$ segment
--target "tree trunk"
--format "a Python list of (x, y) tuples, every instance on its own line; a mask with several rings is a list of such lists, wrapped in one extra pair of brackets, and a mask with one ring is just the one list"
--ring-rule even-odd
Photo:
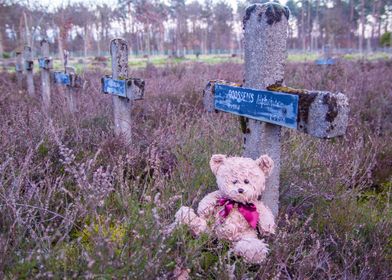
[(306, 51), (306, 47), (305, 26), (305, 10), (304, 8), (305, 2), (304, 0), (302, 1), (301, 18), (301, 31), (302, 47), (302, 51), (304, 52)]
[(180, 56), (179, 49), (181, 48), (180, 43), (181, 26), (181, 23), (179, 18), (177, 16), (177, 20), (176, 37), (175, 52), (175, 56)]
[[(379, 40), (382, 34), (381, 33), (381, 27), (382, 23), (381, 18), (381, 12), (379, 9), (378, 20), (378, 29), (377, 31), (378, 37)], [(381, 3), (380, 5), (380, 10), (381, 8)]]
[(359, 38), (359, 48), (361, 55), (363, 52), (363, 45), (365, 34), (365, 0), (361, 0), (361, 34)]
[(208, 22), (207, 21), (207, 26), (205, 30), (204, 38), (205, 46), (205, 54), (208, 54), (209, 52), (209, 38), (210, 38), (209, 36), (210, 32), (209, 34), (209, 29), (208, 27), (210, 26)]
[(84, 56), (85, 58), (87, 57), (88, 45), (89, 41), (88, 28), (86, 24), (84, 27), (84, 38), (83, 42), (84, 52)]
[(30, 30), (30, 25), (29, 27), (27, 16), (25, 12), (23, 12), (23, 15), (25, 27), (25, 35), (26, 45), (30, 46), (32, 50), (33, 53), (33, 47), (31, 35)]
[(350, 26), (350, 35), (349, 33), (350, 39), (350, 47), (353, 48), (355, 44), (354, 41), (355, 37), (354, 32), (355, 27), (354, 16), (354, 0), (350, 0), (350, 18), (349, 22)]
[(320, 31), (319, 14), (319, 0), (317, 0), (316, 3), (316, 18), (315, 16), (316, 20), (317, 26), (318, 31), (316, 36), (315, 37), (315, 47), (317, 51), (319, 48), (318, 43), (318, 39), (319, 35), (321, 35)]
[(19, 19), (18, 32), (18, 46), (20, 47), (25, 45), (26, 43), (25, 39), (24, 22), (23, 16), (22, 15)]
[(376, 25), (377, 18), (376, 9), (376, 4), (379, 2), (375, 0), (373, 1), (372, 10), (372, 14), (375, 20), (374, 21), (373, 23), (372, 21), (371, 37), (370, 46), (367, 47), (371, 49), (372, 49), (372, 46), (374, 41)]
[[(100, 56), (101, 54), (101, 32), (98, 32), (97, 35), (97, 52), (99, 52), (95, 55)], [(97, 28), (98, 30), (99, 26), (97, 23)]]
[[(308, 1), (308, 5), (307, 20), (307, 30), (308, 32), (307, 37), (311, 39), (309, 40), (312, 41), (312, 35), (311, 18), (311, 5), (310, 1)], [(310, 44), (310, 49), (312, 52), (312, 44)]]
[(381, 11), (382, 5), (381, 0), (378, 0), (377, 3), (377, 14), (376, 18), (377, 32), (377, 39), (379, 45), (381, 34)]
[(146, 35), (146, 47), (147, 55), (150, 56), (151, 54), (151, 43), (150, 39), (151, 41), (150, 32), (150, 26), (147, 22)]
[(137, 31), (136, 35), (137, 34), (136, 38), (137, 38), (138, 54), (143, 51), (142, 42), (142, 36), (140, 31), (138, 29)]
[(0, 57), (1, 59), (4, 51), (3, 41), (2, 30), (0, 30)]
[(58, 40), (58, 50), (60, 59), (62, 63), (63, 65), (64, 63), (64, 44), (63, 39), (61, 35), (61, 31), (59, 31)]
[(98, 48), (99, 56), (102, 56), (102, 45), (104, 38), (104, 23), (102, 19), (101, 22), (101, 28), (100, 33), (99, 44)]

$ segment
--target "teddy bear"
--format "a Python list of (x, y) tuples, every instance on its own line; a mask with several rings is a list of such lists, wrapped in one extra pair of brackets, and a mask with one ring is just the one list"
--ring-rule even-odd
[(265, 189), (265, 181), (267, 176), (271, 173), (274, 164), (272, 159), (267, 155), (262, 155), (258, 159), (254, 160), (250, 158), (236, 157), (229, 157), (225, 155), (218, 154), (211, 156), (210, 165), (212, 172), (216, 177), (216, 181), (218, 186), (218, 190), (208, 194), (200, 201), (196, 214), (192, 208), (182, 206), (177, 212), (175, 216), (175, 225), (186, 224), (195, 236), (199, 235), (204, 232), (212, 233), (219, 239), (227, 240), (232, 243), (234, 253), (244, 258), (246, 262), (254, 264), (260, 264), (266, 257), (269, 251), (268, 246), (263, 240), (258, 239), (258, 234), (267, 235), (275, 233), (275, 227), (274, 217), (271, 211), (262, 201), (262, 196)]

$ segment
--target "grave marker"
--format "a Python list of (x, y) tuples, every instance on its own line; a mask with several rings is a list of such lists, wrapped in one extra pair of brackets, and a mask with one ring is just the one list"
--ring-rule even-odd
[(21, 89), (23, 88), (23, 56), (21, 51), (16, 51), (16, 58), (15, 69), (17, 78), (18, 88)]
[(323, 58), (320, 58), (315, 61), (317, 65), (333, 65), (335, 64), (335, 60), (336, 59), (332, 58), (332, 53), (331, 49), (329, 45), (325, 45), (323, 48)]
[(68, 102), (69, 110), (72, 114), (73, 113), (77, 112), (77, 108), (76, 95), (80, 86), (80, 80), (76, 73), (75, 69), (76, 68), (67, 66), (65, 70), (69, 78), (69, 83), (66, 87), (66, 94)]
[(55, 83), (58, 84), (66, 86), (69, 86), (71, 83), (71, 79), (70, 75), (64, 72), (55, 71), (53, 74), (54, 80)]
[(115, 133), (118, 135), (123, 135), (129, 144), (131, 141), (131, 110), (132, 106), (131, 104), (133, 100), (143, 99), (145, 83), (143, 80), (135, 78), (128, 78), (128, 47), (125, 40), (117, 38), (112, 40), (110, 43), (110, 52), (112, 60), (112, 76), (106, 76), (101, 79), (103, 93), (113, 95), (112, 97), (114, 109), (114, 115)]
[(319, 58), (321, 59), (317, 59), (316, 62), (317, 65), (333, 65), (335, 64), (335, 60), (332, 58)]
[(345, 134), (348, 120), (348, 101), (346, 96), (341, 93), (333, 93), (322, 91), (313, 91), (293, 89), (283, 86), (284, 70), (284, 65), (287, 55), (286, 45), (289, 14), (288, 8), (277, 3), (270, 2), (263, 4), (255, 4), (248, 7), (244, 19), (245, 82), (243, 88), (239, 85), (223, 81), (210, 81), (204, 91), (204, 102), (207, 111), (219, 110), (232, 113), (240, 116), (242, 130), (244, 137), (244, 149), (243, 156), (255, 159), (264, 154), (268, 154), (274, 161), (275, 165), (274, 170), (266, 182), (266, 189), (263, 195), (263, 201), (272, 211), (276, 217), (278, 213), (280, 164), (281, 146), (280, 142), (281, 132), (281, 126), (286, 126), (319, 138), (330, 138)]
[(69, 111), (72, 113), (78, 112), (77, 111), (76, 99), (75, 96), (78, 90), (81, 86), (81, 78), (77, 75), (74, 67), (68, 67), (68, 52), (64, 50), (64, 72), (58, 71), (53, 72), (53, 79), (55, 83), (62, 86), (63, 89), (65, 85), (65, 93), (68, 105)]
[(35, 96), (34, 77), (33, 70), (34, 66), (34, 62), (32, 56), (32, 52), (31, 47), (27, 46), (25, 46), (23, 51), (24, 65), (24, 70), (26, 74), (27, 80), (27, 88), (29, 96), (33, 97)]
[(215, 109), (250, 118), (275, 124), (292, 128), (297, 128), (298, 96), (289, 94), (243, 88), (235, 87), (222, 84), (215, 84), (215, 90), (214, 101)]
[(53, 68), (52, 63), (52, 58), (49, 57), (49, 42), (45, 39), (44, 38), (41, 42), (41, 48), (43, 57), (42, 57), (38, 59), (39, 65), (41, 72), (42, 97), (45, 110), (48, 110), (50, 106), (50, 70)]

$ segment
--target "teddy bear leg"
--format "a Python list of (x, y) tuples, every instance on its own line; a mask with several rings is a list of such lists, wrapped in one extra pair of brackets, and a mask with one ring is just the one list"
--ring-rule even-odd
[(205, 220), (197, 216), (192, 208), (182, 206), (177, 212), (175, 215), (175, 221), (177, 225), (183, 224), (188, 225), (193, 234), (198, 235), (199, 235), (207, 230), (207, 224)]
[(237, 241), (234, 245), (234, 252), (238, 255), (242, 256), (244, 258), (246, 262), (254, 264), (260, 264), (266, 257), (269, 251), (268, 246), (264, 241), (259, 239), (255, 237), (245, 237)]

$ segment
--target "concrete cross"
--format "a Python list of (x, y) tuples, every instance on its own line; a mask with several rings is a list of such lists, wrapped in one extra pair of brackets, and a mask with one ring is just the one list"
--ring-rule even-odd
[(207, 111), (219, 110), (232, 113), (240, 116), (241, 126), (244, 138), (244, 149), (243, 156), (255, 159), (263, 154), (267, 154), (273, 159), (275, 164), (274, 171), (267, 180), (263, 201), (272, 211), (275, 217), (278, 213), (281, 146), (280, 142), (282, 126), (286, 126), (319, 138), (330, 138), (345, 134), (349, 110), (347, 97), (341, 93), (334, 93), (322, 91), (300, 90), (290, 88), (283, 86), (284, 68), (287, 55), (286, 45), (289, 14), (289, 9), (277, 3), (270, 2), (263, 4), (255, 4), (248, 7), (243, 21), (244, 29), (245, 74), (243, 87), (232, 83), (221, 81), (210, 81), (204, 91), (204, 103)]
[(43, 106), (46, 111), (48, 111), (50, 106), (50, 71), (53, 67), (53, 64), (52, 59), (49, 55), (49, 42), (45, 39), (44, 38), (41, 42), (41, 47), (42, 57), (38, 59), (39, 67), (41, 71), (41, 82), (42, 92)]
[(29, 96), (33, 97), (35, 96), (34, 77), (33, 71), (34, 67), (34, 64), (31, 47), (27, 46), (25, 46), (23, 51), (24, 65), (24, 70), (26, 74), (27, 80), (27, 88)]
[(65, 50), (63, 55), (64, 59), (64, 72), (59, 71), (53, 72), (53, 79), (56, 84), (60, 85), (65, 86), (66, 96), (69, 111), (73, 114), (73, 113), (77, 112), (77, 108), (75, 95), (76, 95), (78, 88), (80, 88), (82, 82), (80, 78), (76, 73), (75, 68), (68, 66), (68, 59), (69, 53)]
[(323, 48), (323, 58), (320, 58), (315, 61), (317, 65), (334, 65), (335, 63), (335, 59), (333, 58), (331, 49), (330, 45), (325, 45)]
[(16, 58), (15, 69), (17, 77), (17, 78), (18, 87), (21, 91), (23, 87), (23, 56), (22, 51), (18, 50), (16, 52)]
[(81, 81), (79, 77), (76, 73), (75, 67), (67, 66), (65, 68), (65, 72), (70, 78), (70, 83), (66, 88), (66, 95), (68, 102), (69, 111), (72, 113), (76, 113), (78, 111), (76, 99), (76, 95), (78, 91), (78, 90), (81, 86)]
[(102, 93), (113, 95), (112, 99), (113, 103), (115, 131), (116, 135), (123, 135), (129, 145), (132, 141), (131, 130), (131, 101), (136, 100), (143, 99), (145, 83), (143, 80), (136, 78), (128, 78), (128, 46), (125, 40), (118, 38), (112, 40), (110, 43), (110, 50), (112, 65), (112, 76), (106, 76), (102, 78)]

